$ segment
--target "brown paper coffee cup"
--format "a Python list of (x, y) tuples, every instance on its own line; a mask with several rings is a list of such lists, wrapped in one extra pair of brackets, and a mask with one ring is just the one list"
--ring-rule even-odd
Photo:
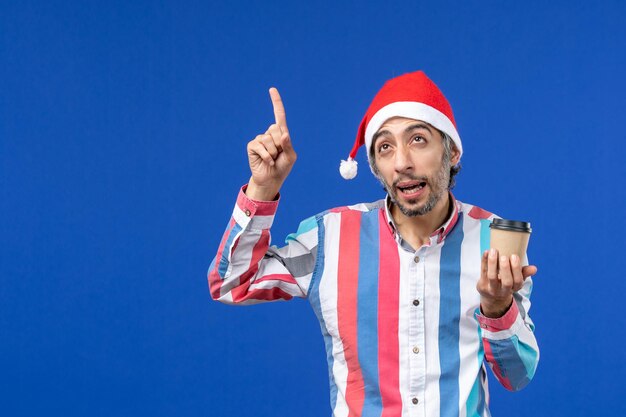
[(527, 251), (531, 230), (530, 223), (527, 222), (501, 219), (495, 218), (490, 226), (490, 247), (497, 249), (500, 255), (505, 255), (510, 257), (513, 254), (517, 254), (522, 262)]

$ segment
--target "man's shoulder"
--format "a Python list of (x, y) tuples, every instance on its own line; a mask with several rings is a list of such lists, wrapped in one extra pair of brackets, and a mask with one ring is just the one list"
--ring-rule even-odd
[(312, 230), (318, 230), (319, 224), (326, 224), (325, 228), (328, 227), (328, 223), (327, 219), (333, 217), (340, 217), (346, 213), (364, 213), (376, 211), (383, 207), (385, 203), (384, 199), (382, 199), (377, 201), (368, 203), (360, 203), (352, 205), (342, 206), (329, 209), (302, 220), (296, 233), (292, 233), (287, 237), (286, 242), (307, 233), (313, 233)]
[(474, 220), (494, 220), (492, 219), (500, 217), (490, 211), (473, 204), (463, 202), (459, 200), (456, 200), (457, 208), (458, 212), (463, 214), (466, 218)]

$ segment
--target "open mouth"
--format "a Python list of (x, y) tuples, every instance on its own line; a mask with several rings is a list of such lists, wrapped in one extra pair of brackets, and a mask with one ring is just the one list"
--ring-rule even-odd
[(400, 192), (406, 195), (413, 195), (420, 192), (426, 185), (426, 181), (412, 181), (408, 182), (403, 182), (398, 184), (397, 187)]

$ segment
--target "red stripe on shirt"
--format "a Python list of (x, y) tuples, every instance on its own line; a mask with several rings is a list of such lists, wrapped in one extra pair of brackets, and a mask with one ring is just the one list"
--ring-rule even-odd
[(249, 290), (250, 282), (248, 281), (245, 285), (233, 289), (231, 292), (234, 302), (240, 302), (253, 299), (256, 300), (270, 301), (283, 300), (289, 300), (293, 298), (292, 295), (277, 287), (266, 289), (257, 289)]
[[(240, 275), (239, 282), (239, 286), (245, 284), (245, 290), (250, 286), (249, 282), (256, 274), (259, 268), (259, 264), (268, 248), (269, 244), (270, 236), (269, 230), (263, 230), (259, 238), (253, 247), (252, 254), (249, 265), (246, 271)], [(236, 294), (240, 295), (241, 291)], [(234, 244), (237, 245), (238, 241)]]
[(499, 366), (495, 358), (490, 344), (488, 339), (482, 337), (485, 357), (490, 364), (493, 368), (494, 374), (504, 387), (511, 391), (512, 387), (509, 380), (506, 376), (502, 376), (502, 371)]
[(515, 322), (519, 314), (519, 308), (516, 302), (514, 300), (509, 308), (509, 309), (502, 317), (498, 318), (490, 318), (483, 315), (482, 314), (477, 316), (477, 319), (483, 329), (493, 332), (499, 332), (497, 331), (507, 330), (511, 328)]
[(257, 207), (255, 213), (258, 217), (260, 215), (262, 216), (275, 215), (277, 210), (278, 200), (274, 200), (276, 201), (271, 201), (267, 202), (263, 201), (255, 201)]
[(253, 266), (258, 265), (265, 255), (268, 249), (270, 240), (270, 233), (269, 229), (263, 229), (258, 241), (255, 244), (253, 248), (252, 255), (250, 262), (250, 268)]
[[(250, 299), (255, 299), (271, 301), (273, 300), (284, 299), (288, 300), (294, 297), (277, 287), (270, 289), (257, 289), (249, 290), (251, 284), (250, 280), (258, 271), (258, 266), (268, 249), (270, 237), (270, 233), (267, 229), (262, 231), (258, 241), (254, 245), (248, 270), (240, 276), (240, 281), (239, 286), (235, 287), (231, 292), (234, 302), (244, 301)], [(270, 275), (254, 282), (259, 282), (273, 275)], [(283, 276), (278, 274), (275, 276)], [(289, 276), (294, 281), (293, 277)]]
[(452, 216), (445, 228), (441, 234), (438, 241), (439, 243), (447, 236), (457, 223), (459, 218), (459, 208), (457, 204), (456, 200), (450, 192), (451, 202), (453, 212)]
[[(274, 215), (277, 210), (279, 200), (279, 196), (273, 201), (263, 201), (253, 200), (248, 197), (245, 193), (247, 186), (243, 186), (237, 198), (236, 204), (241, 210), (249, 216), (252, 215)], [(247, 214), (247, 210), (249, 213), (251, 214)]]
[(255, 279), (255, 283), (272, 280), (286, 282), (292, 284), (296, 284), (297, 286), (297, 282), (293, 276), (289, 274), (271, 274), (262, 277), (256, 280)]
[(208, 276), (208, 280), (211, 297), (214, 299), (219, 299), (221, 295), (221, 288), (223, 280), (218, 271), (227, 240), (235, 224), (234, 218), (231, 218), (228, 227), (223, 236), (216, 256), (215, 261), (214, 268), (209, 272)]
[(475, 206), (469, 211), (468, 215), (473, 218), (476, 219), (487, 219), (493, 215), (489, 212), (479, 207)]
[(277, 286), (269, 289), (260, 288), (249, 290), (252, 283), (250, 280), (258, 271), (258, 266), (254, 265), (245, 273), (241, 275), (240, 279), (242, 283), (230, 291), (234, 302), (240, 302), (252, 299), (268, 301), (285, 300), (289, 300), (293, 298), (293, 296)]
[(210, 293), (212, 298), (216, 300), (220, 298), (222, 280), (218, 272), (218, 264), (213, 269), (209, 271), (208, 277), (208, 281)]
[(357, 296), (359, 263), (361, 211), (346, 211), (341, 214), (337, 284), (337, 301), (338, 331), (344, 347), (344, 355), (348, 370), (345, 399), (349, 409), (349, 417), (357, 417), (361, 415), (364, 399), (364, 383), (358, 358), (357, 331)]
[(387, 226), (383, 208), (379, 212), (379, 229), (380, 243), (378, 293), (378, 344), (379, 384), (383, 408), (381, 417), (394, 417), (402, 414), (402, 401), (399, 386), (399, 343), (397, 330), (399, 322), (400, 261), (396, 242), (392, 233)]

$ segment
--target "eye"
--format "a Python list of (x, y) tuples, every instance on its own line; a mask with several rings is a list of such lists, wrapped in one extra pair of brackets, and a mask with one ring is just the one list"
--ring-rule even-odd
[(390, 147), (390, 145), (386, 143), (384, 143), (378, 147), (378, 152), (381, 153), (388, 150)]
[(425, 142), (425, 138), (422, 138), (424, 137), (418, 135), (413, 138), (413, 141), (417, 143), (423, 143)]

